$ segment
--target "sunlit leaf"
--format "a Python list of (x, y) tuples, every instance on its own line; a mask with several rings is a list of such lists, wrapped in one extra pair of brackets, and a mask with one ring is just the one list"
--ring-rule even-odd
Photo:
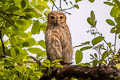
[(26, 2), (27, 1), (23, 0), (21, 2), (21, 7), (24, 8), (25, 8), (26, 4)]
[(53, 63), (57, 63), (61, 61), (61, 59), (57, 59), (53, 61), (51, 62)]
[(106, 21), (109, 25), (114, 26), (115, 26), (115, 24), (112, 20), (108, 19)]
[(81, 62), (83, 58), (83, 54), (82, 51), (78, 50), (77, 50), (75, 54), (75, 58), (76, 64), (80, 63)]
[(75, 8), (79, 9), (79, 6), (78, 5), (74, 5)]
[(29, 38), (24, 41), (27, 42), (29, 45), (30, 46), (36, 45), (36, 42), (34, 38)]
[(28, 51), (30, 51), (32, 53), (38, 53), (42, 51), (40, 48), (29, 48)]
[(98, 61), (97, 60), (93, 60), (93, 67), (96, 67), (98, 63)]
[(88, 0), (92, 3), (96, 0)]
[(29, 45), (29, 43), (27, 42), (23, 42), (22, 46), (24, 47), (28, 47)]
[(95, 45), (99, 43), (104, 40), (104, 37), (100, 36), (97, 37), (92, 40), (92, 44)]
[(114, 4), (110, 2), (105, 2), (103, 3), (110, 6), (114, 6)]
[(115, 65), (117, 69), (120, 69), (120, 64), (117, 64)]
[(16, 53), (14, 48), (12, 46), (10, 49), (11, 56), (14, 57), (16, 56)]
[(117, 32), (116, 31), (116, 27), (113, 27), (110, 32), (113, 33)]
[(82, 51), (87, 50), (92, 48), (92, 46), (84, 46), (86, 47), (82, 47), (80, 50)]
[(95, 22), (92, 18), (88, 17), (87, 20), (87, 22), (92, 26), (90, 27), (95, 27), (96, 25), (96, 20)]
[(110, 13), (110, 14), (112, 17), (116, 17), (120, 15), (120, 9), (117, 7), (113, 7)]
[(54, 66), (57, 68), (63, 68), (63, 65), (58, 64)]
[(45, 42), (46, 41), (42, 40), (38, 42), (40, 46), (44, 48), (45, 50), (46, 47)]
[(76, 4), (77, 3), (81, 1), (83, 0), (75, 0)]
[(107, 57), (108, 57), (109, 54), (108, 51), (105, 51), (102, 55), (102, 60), (103, 60)]
[(34, 21), (31, 32), (33, 34), (39, 34), (40, 32), (40, 23), (37, 19), (36, 21)]
[(119, 40), (120, 38), (120, 33), (118, 36)]
[(94, 11), (91, 11), (91, 17), (92, 21), (95, 21), (95, 16)]

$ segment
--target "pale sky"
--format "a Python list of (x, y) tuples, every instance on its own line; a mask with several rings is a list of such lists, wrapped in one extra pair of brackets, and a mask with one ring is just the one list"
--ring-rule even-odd
[[(111, 34), (109, 33), (111, 28), (113, 28), (106, 23), (106, 19), (110, 19), (114, 20), (110, 15), (110, 11), (112, 7), (109, 6), (104, 4), (103, 2), (106, 0), (95, 0), (95, 2), (94, 3), (90, 3), (88, 0), (84, 0), (79, 3), (80, 8), (79, 10), (75, 9), (70, 10), (70, 12), (73, 14), (69, 16), (68, 14), (67, 17), (67, 23), (69, 26), (71, 32), (72, 38), (72, 40), (73, 46), (78, 45), (83, 42), (91, 40), (95, 37), (89, 34), (86, 32), (89, 28), (90, 30), (90, 26), (87, 22), (87, 17), (91, 16), (90, 15), (90, 11), (92, 10), (94, 11), (96, 16), (97, 24), (98, 31), (102, 33), (103, 35), (104, 37), (105, 35), (105, 39), (107, 42), (111, 42), (114, 43), (114, 34)], [(93, 53), (95, 51), (88, 50), (90, 51), (86, 51), (82, 52), (84, 53), (83, 61), (81, 62), (88, 62), (90, 59), (89, 53)], [(120, 46), (120, 41), (118, 38), (117, 43), (117, 49), (119, 48), (118, 46)]]

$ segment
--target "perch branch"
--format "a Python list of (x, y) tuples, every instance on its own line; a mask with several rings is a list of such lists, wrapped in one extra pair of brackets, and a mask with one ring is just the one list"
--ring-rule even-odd
[[(83, 78), (87, 80), (89, 79), (91, 80), (115, 80), (115, 79), (114, 79), (116, 75), (116, 78), (120, 72), (120, 71), (115, 68), (114, 68), (110, 66), (93, 67), (82, 66), (72, 65), (65, 65), (64, 68), (52, 68), (50, 73), (51, 73), (49, 76), (45, 74), (38, 80), (51, 80), (54, 76), (56, 79), (57, 80), (64, 80), (65, 78), (69, 78), (69, 79), (73, 77), (79, 79)], [(116, 79), (116, 80), (119, 80), (120, 78), (118, 79)], [(113, 77), (110, 76), (113, 75)]]

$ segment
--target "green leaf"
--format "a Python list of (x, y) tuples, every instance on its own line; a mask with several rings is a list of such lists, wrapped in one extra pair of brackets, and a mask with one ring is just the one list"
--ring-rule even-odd
[(86, 47), (82, 47), (80, 50), (82, 51), (87, 50), (92, 48), (92, 46), (84, 46)]
[(99, 43), (104, 40), (104, 37), (100, 36), (97, 37), (92, 40), (92, 44), (95, 45)]
[(32, 53), (38, 53), (42, 51), (40, 48), (29, 48), (28, 51), (30, 51)]
[(33, 34), (39, 34), (40, 32), (40, 23), (37, 19), (36, 21), (34, 21), (31, 32)]
[(45, 42), (46, 41), (42, 40), (38, 42), (40, 46), (44, 48), (45, 50), (46, 48)]
[(89, 45), (90, 43), (90, 41), (86, 41), (86, 42), (80, 44), (85, 45)]
[(120, 25), (120, 17), (114, 17), (115, 22)]
[(113, 27), (110, 32), (113, 33), (117, 32), (116, 31), (116, 27)]
[(95, 16), (94, 11), (91, 11), (91, 17), (92, 21), (95, 21)]
[(29, 43), (27, 42), (23, 42), (22, 46), (25, 47), (29, 47)]
[(110, 14), (112, 17), (116, 17), (120, 15), (120, 9), (117, 7), (113, 7), (110, 13)]
[(61, 59), (57, 59), (53, 61), (51, 62), (53, 63), (57, 63), (61, 61)]
[(63, 68), (63, 65), (59, 64), (55, 65), (56, 68)]
[(95, 27), (96, 25), (96, 20), (95, 22), (92, 18), (88, 17), (87, 20), (87, 22), (92, 26), (90, 27)]
[(107, 44), (109, 48), (110, 46), (111, 48), (111, 42), (110, 42)]
[(36, 45), (36, 42), (34, 38), (29, 38), (24, 41), (29, 43), (29, 47), (30, 46)]
[(77, 3), (81, 1), (83, 0), (75, 0), (76, 4)]
[(114, 6), (114, 4), (110, 2), (105, 2), (103, 3), (110, 6)]
[(114, 4), (118, 4), (117, 5), (120, 9), (120, 1), (118, 0), (112, 0), (116, 3)]
[(16, 56), (16, 53), (14, 48), (12, 46), (10, 49), (11, 56), (14, 57)]
[(25, 0), (22, 0), (21, 3), (21, 7), (24, 8), (25, 8), (26, 4)]
[(75, 8), (79, 9), (79, 6), (78, 5), (74, 5)]
[(92, 3), (96, 0), (88, 0)]
[(83, 54), (82, 51), (78, 50), (77, 50), (75, 54), (75, 58), (76, 64), (80, 63), (81, 62), (83, 58)]
[(68, 2), (72, 5), (74, 4), (70, 1)]
[(109, 25), (114, 26), (115, 26), (115, 24), (112, 20), (108, 19), (106, 21)]
[(96, 67), (98, 63), (98, 61), (97, 60), (93, 60), (93, 67)]
[(96, 53), (94, 53), (95, 58), (97, 58), (98, 57)]
[(37, 52), (37, 57), (45, 57), (46, 55), (46, 51), (39, 51), (41, 52)]
[(118, 36), (119, 40), (120, 38), (120, 33)]
[(107, 56), (108, 58), (109, 53), (108, 55), (108, 51), (105, 51), (102, 55), (102, 60), (104, 60)]

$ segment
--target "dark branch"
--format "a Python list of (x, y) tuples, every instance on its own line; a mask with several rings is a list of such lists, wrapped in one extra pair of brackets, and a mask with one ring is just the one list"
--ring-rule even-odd
[(61, 5), (62, 7), (61, 0), (60, 1), (60, 8), (62, 11), (62, 8)]
[(114, 44), (114, 55), (116, 51), (116, 46), (117, 38), (117, 34), (115, 32), (115, 37), (114, 41), (115, 39)]
[(58, 8), (53, 0), (51, 0), (53, 4), (52, 9), (53, 11), (54, 5), (57, 10), (62, 11), (70, 15), (72, 14), (64, 10), (62, 10), (62, 5), (61, 8)]
[[(118, 77), (118, 75), (120, 72), (120, 71), (114, 68), (109, 66), (107, 67), (108, 66), (94, 67), (81, 66), (73, 65), (65, 65), (64, 68), (58, 68), (60, 69), (56, 68), (51, 69), (51, 73), (50, 71), (51, 74), (49, 76), (44, 74), (39, 80), (51, 80), (51, 78), (55, 77), (56, 79), (57, 80), (64, 80), (65, 78), (69, 78), (69, 79), (73, 77), (79, 79), (83, 78), (87, 80), (89, 79), (90, 80), (115, 80), (114, 78), (117, 77)], [(120, 79), (120, 76), (119, 77), (119, 79), (116, 79), (117, 80), (119, 80)], [(110, 76), (112, 75), (113, 77)]]
[[(10, 21), (14, 21), (13, 20), (9, 18), (8, 20), (7, 18), (0, 15), (0, 17), (7, 21), (9, 23), (16, 28), (18, 27), (12, 22)], [(10, 19), (10, 20), (9, 21), (9, 19)]]
[(9, 13), (3, 12), (5, 11), (0, 11), (0, 13), (4, 14), (8, 16), (17, 16), (21, 18), (27, 18), (24, 16), (22, 16), (18, 14)]
[(63, 9), (64, 10), (68, 10), (74, 8), (75, 5), (69, 8)]
[(4, 43), (3, 41), (1, 29), (0, 30), (0, 39), (2, 44), (3, 54), (2, 56), (6, 57), (4, 56), (6, 55)]
[(40, 60), (39, 60), (32, 56), (29, 57), (31, 58), (40, 66), (41, 65)]

